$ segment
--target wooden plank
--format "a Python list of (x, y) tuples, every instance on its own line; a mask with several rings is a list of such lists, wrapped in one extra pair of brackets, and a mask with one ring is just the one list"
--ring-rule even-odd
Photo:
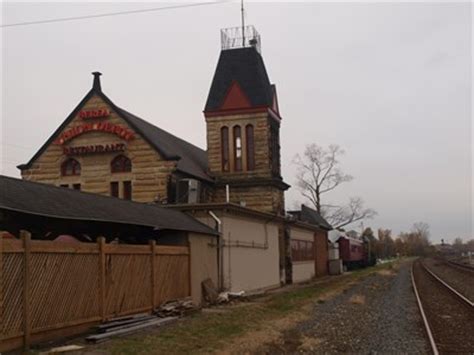
[(63, 243), (51, 241), (31, 241), (31, 248), (30, 252), (37, 253), (39, 252), (56, 253), (89, 254), (99, 253), (99, 248), (97, 244), (93, 243)]
[(99, 248), (99, 265), (98, 269), (99, 275), (99, 305), (100, 313), (102, 321), (106, 321), (106, 265), (105, 242), (105, 237), (99, 237), (97, 241)]
[(23, 292), (23, 312), (24, 317), (23, 321), (24, 325), (24, 342), (23, 347), (25, 351), (29, 350), (30, 344), (31, 331), (30, 308), (30, 257), (31, 235), (29, 232), (22, 230), (20, 232), (20, 236), (23, 241), (24, 245), (24, 278), (23, 283), (24, 287)]
[(90, 336), (86, 338), (87, 341), (97, 343), (111, 337), (127, 334), (149, 327), (154, 326), (162, 326), (166, 324), (174, 321), (178, 319), (177, 317), (168, 317), (166, 318), (161, 318), (154, 320), (145, 322), (131, 327), (127, 327), (111, 332), (94, 335)]
[(62, 328), (66, 328), (78, 326), (86, 324), (97, 323), (101, 321), (101, 317), (93, 317), (89, 318), (80, 319), (72, 321), (58, 323), (45, 327), (37, 328), (32, 330), (31, 332), (31, 336), (38, 334), (56, 330), (61, 330)]
[(156, 241), (154, 240), (150, 240), (150, 248), (151, 253), (150, 257), (151, 263), (150, 262), (151, 272), (151, 301), (152, 309), (154, 310), (156, 309), (155, 298), (156, 289), (155, 280), (155, 273), (156, 255), (155, 257), (156, 251)]
[(22, 240), (10, 239), (3, 239), (3, 251), (6, 253), (22, 253), (24, 250), (23, 246), (23, 242)]
[(188, 255), (189, 253), (189, 247), (185, 246), (168, 246), (158, 245), (155, 250), (157, 255)]
[(100, 333), (113, 331), (117, 329), (117, 327), (127, 325), (129, 326), (135, 323), (137, 323), (150, 320), (151, 319), (156, 319), (156, 315), (147, 315), (140, 318), (133, 318), (126, 320), (120, 321), (110, 322), (97, 326), (96, 328)]
[(6, 352), (12, 350), (20, 348), (23, 345), (24, 339), (22, 334), (21, 336), (5, 338), (0, 343), (0, 353)]
[(126, 245), (112, 244), (108, 244), (105, 246), (105, 250), (106, 254), (149, 254), (150, 250), (149, 246), (145, 245)]
[[(139, 308), (122, 311), (115, 314), (112, 316), (120, 318), (124, 316), (131, 315), (139, 313), (143, 313), (147, 312), (150, 313), (154, 310), (151, 309), (151, 306), (147, 306), (145, 307)], [(109, 316), (105, 318), (108, 320), (112, 318), (111, 317), (112, 315), (107, 315)]]

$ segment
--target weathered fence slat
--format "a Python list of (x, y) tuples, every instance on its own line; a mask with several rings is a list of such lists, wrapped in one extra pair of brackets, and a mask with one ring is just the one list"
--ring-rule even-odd
[(11, 350), (22, 345), (26, 349), (33, 343), (52, 339), (79, 331), (112, 317), (151, 311), (164, 302), (174, 299), (190, 296), (190, 259), (189, 246), (159, 246), (152, 240), (149, 245), (111, 245), (105, 243), (105, 237), (98, 238), (97, 243), (70, 244), (47, 241), (32, 240), (29, 232), (21, 231), (21, 240), (0, 240), (0, 346), (0, 352)]
[(99, 246), (99, 292), (100, 298), (99, 300), (100, 314), (102, 321), (106, 321), (106, 266), (105, 243), (105, 237), (99, 237), (97, 241)]
[(23, 291), (23, 307), (24, 315), (23, 319), (24, 331), (24, 350), (28, 350), (30, 345), (31, 328), (30, 299), (30, 260), (31, 238), (31, 234), (26, 231), (20, 231), (20, 236), (23, 241), (24, 245), (24, 277), (23, 282), (24, 286)]

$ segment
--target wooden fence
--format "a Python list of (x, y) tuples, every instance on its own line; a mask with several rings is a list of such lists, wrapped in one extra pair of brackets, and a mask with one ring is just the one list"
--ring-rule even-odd
[(157, 246), (154, 241), (148, 245), (120, 245), (106, 244), (104, 238), (99, 238), (98, 243), (86, 243), (70, 244), (46, 241), (32, 241), (28, 232), (22, 232), (22, 240), (0, 240), (0, 352), (21, 347), (29, 347), (30, 344), (73, 334), (86, 330), (93, 325), (117, 316), (150, 311), (167, 300), (190, 296), (190, 255), (188, 246)]

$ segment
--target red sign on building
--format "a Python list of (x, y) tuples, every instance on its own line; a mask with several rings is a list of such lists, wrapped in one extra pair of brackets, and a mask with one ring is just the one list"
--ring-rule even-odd
[(83, 110), (79, 112), (79, 117), (83, 119), (100, 118), (104, 117), (108, 117), (110, 115), (110, 111), (107, 109), (97, 109), (95, 110)]
[(55, 142), (57, 144), (61, 145), (70, 140), (84, 133), (94, 131), (100, 131), (114, 134), (127, 141), (134, 139), (134, 132), (125, 127), (107, 122), (98, 122), (96, 123), (89, 123), (73, 127), (63, 132)]

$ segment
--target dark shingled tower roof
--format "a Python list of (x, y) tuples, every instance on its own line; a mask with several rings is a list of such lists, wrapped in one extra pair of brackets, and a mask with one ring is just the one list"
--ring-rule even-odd
[(265, 68), (263, 60), (256, 48), (252, 47), (222, 50), (219, 59), (205, 107), (205, 112), (219, 110), (231, 85), (234, 81), (238, 83), (248, 98), (253, 106), (272, 106), (274, 92)]

